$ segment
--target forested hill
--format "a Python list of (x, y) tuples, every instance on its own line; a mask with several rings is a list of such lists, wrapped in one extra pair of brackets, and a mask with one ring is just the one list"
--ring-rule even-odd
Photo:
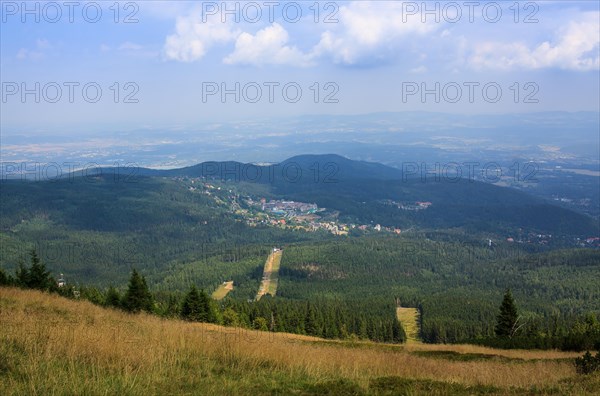
[[(394, 298), (422, 309), (422, 328), (429, 341), (459, 341), (493, 333), (495, 308), (506, 286), (513, 288), (523, 310), (547, 319), (555, 312), (566, 321), (572, 316), (597, 311), (598, 249), (553, 249), (566, 246), (523, 242), (518, 244), (518, 233), (552, 233), (552, 240), (574, 241), (574, 235), (597, 236), (596, 225), (587, 217), (552, 205), (515, 190), (467, 180), (424, 183), (418, 178), (403, 178), (400, 171), (380, 165), (347, 160), (332, 156), (300, 156), (276, 165), (257, 166), (232, 162), (200, 164), (191, 168), (167, 171), (106, 168), (100, 173), (91, 173), (54, 181), (29, 182), (6, 180), (0, 183), (0, 268), (14, 274), (20, 259), (27, 258), (32, 248), (55, 275), (64, 273), (69, 283), (124, 287), (132, 267), (146, 275), (152, 288), (161, 292), (181, 292), (194, 283), (210, 292), (225, 281), (233, 281), (235, 288), (227, 297), (241, 302), (256, 296), (268, 252), (276, 245), (284, 248), (275, 301), (352, 300), (394, 315)], [(324, 210), (313, 213), (319, 223), (355, 225), (346, 235), (335, 235), (322, 227), (310, 232), (291, 222), (281, 227), (281, 218), (261, 207), (261, 198), (315, 203)], [(403, 232), (374, 231), (377, 224), (400, 228)], [(266, 175), (252, 182), (251, 169), (258, 169)], [(364, 234), (357, 225), (369, 225)], [(494, 245), (488, 246), (488, 238), (494, 238)], [(414, 205), (424, 201), (431, 205)], [(506, 236), (515, 236), (513, 243)]]
[[(421, 228), (462, 228), (470, 232), (486, 232), (514, 235), (517, 230), (546, 234), (576, 236), (584, 238), (600, 234), (598, 222), (586, 216), (564, 208), (517, 190), (476, 181), (465, 172), (461, 178), (446, 174), (438, 178), (434, 175), (422, 173), (417, 164), (409, 164), (402, 170), (375, 163), (350, 160), (341, 156), (332, 155), (305, 155), (293, 157), (280, 163), (267, 165), (247, 164), (232, 161), (216, 162), (204, 162), (190, 167), (168, 170), (156, 170), (144, 168), (103, 168), (80, 171), (74, 175), (89, 178), (99, 174), (123, 181), (134, 181), (141, 177), (179, 177), (202, 178), (232, 182), (242, 182), (258, 184), (268, 188), (273, 197), (315, 203), (319, 206), (338, 211), (344, 221), (362, 223), (378, 223), (384, 226), (408, 228), (415, 226)], [(424, 210), (399, 210), (397, 205), (410, 205), (416, 202), (430, 202), (431, 206)]]

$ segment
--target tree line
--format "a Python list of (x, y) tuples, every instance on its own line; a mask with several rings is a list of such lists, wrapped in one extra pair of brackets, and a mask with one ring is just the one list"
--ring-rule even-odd
[[(275, 299), (267, 295), (258, 302), (227, 297), (223, 302), (216, 302), (203, 290), (192, 284), (186, 294), (162, 290), (151, 293), (145, 278), (136, 269), (132, 270), (126, 291), (122, 293), (112, 286), (103, 291), (93, 287), (81, 287), (75, 288), (71, 285), (59, 287), (34, 250), (30, 252), (30, 267), (20, 260), (13, 277), (0, 269), (0, 285), (9, 285), (52, 292), (71, 298), (80, 297), (101, 306), (119, 309), (132, 313), (145, 312), (171, 318), (241, 327), (267, 331), (295, 333), (334, 339), (365, 339), (382, 342), (400, 343), (406, 340), (405, 332), (395, 316), (395, 305), (384, 299), (341, 299), (313, 296), (307, 300), (281, 297)], [(429, 305), (424, 305), (416, 299), (403, 299), (405, 303), (418, 307), (421, 313), (421, 337), (426, 342), (464, 342), (502, 348), (582, 350), (600, 350), (600, 324), (594, 313), (568, 318), (554, 316), (546, 318), (524, 316), (519, 314), (512, 292), (507, 289), (496, 317), (492, 306), (484, 316), (479, 316), (479, 321), (450, 323), (433, 318), (426, 321)], [(442, 309), (452, 301), (438, 301)]]
[(35, 251), (31, 251), (31, 267), (20, 262), (13, 278), (0, 269), (0, 285), (8, 285), (57, 293), (65, 297), (74, 298), (79, 297), (108, 308), (120, 309), (133, 314), (143, 312), (195, 322), (213, 323), (228, 326), (234, 326), (266, 331), (294, 333), (332, 339), (360, 339), (391, 343), (405, 343), (406, 336), (403, 328), (396, 318), (392, 304), (384, 309), (370, 310), (357, 303), (325, 300), (315, 301), (302, 301), (283, 299), (272, 299), (269, 294), (258, 301), (244, 301), (229, 299), (219, 304), (211, 298), (204, 290), (191, 285), (185, 296), (174, 292), (151, 293), (145, 278), (136, 269), (132, 270), (127, 289), (123, 294), (112, 286), (103, 292), (94, 287), (81, 287), (77, 289), (70, 285), (60, 287), (40, 260)]

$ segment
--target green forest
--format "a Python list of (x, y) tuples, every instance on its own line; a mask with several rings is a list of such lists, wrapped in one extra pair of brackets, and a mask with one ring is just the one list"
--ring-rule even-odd
[[(597, 226), (592, 219), (510, 189), (476, 183), (421, 184), (417, 181), (387, 180), (393, 172), (385, 167), (352, 162), (330, 183), (307, 178), (296, 183), (229, 178), (221, 179), (202, 177), (202, 168), (193, 167), (165, 174), (159, 172), (120, 180), (108, 174), (46, 182), (1, 181), (0, 218), (0, 282), (31, 286), (20, 274), (33, 249), (55, 279), (63, 274), (70, 288), (97, 304), (127, 309), (124, 301), (134, 268), (150, 292), (153, 301), (144, 308), (162, 316), (178, 316), (195, 306), (225, 281), (233, 281), (234, 288), (223, 301), (203, 303), (212, 314), (199, 317), (219, 323), (332, 338), (370, 339), (387, 342), (401, 342), (406, 338), (395, 317), (395, 306), (419, 308), (421, 340), (433, 343), (469, 342), (495, 346), (582, 349), (597, 326), (594, 318), (600, 316), (600, 249), (574, 247), (573, 241), (592, 235)], [(259, 223), (251, 227), (240, 214), (242, 197), (257, 199), (293, 199), (325, 206), (330, 220), (395, 226), (405, 230), (400, 234), (351, 231), (348, 235), (337, 235), (321, 230), (310, 232)], [(277, 296), (253, 301), (260, 283), (265, 259), (274, 246), (283, 249)], [(519, 331), (509, 337), (496, 337), (498, 307), (506, 290), (510, 288), (519, 312)], [(409, 200), (426, 199), (434, 203), (426, 211), (404, 211), (381, 203), (381, 199), (397, 199)], [(505, 237), (555, 231), (548, 243), (514, 243)], [(192, 181), (211, 185), (210, 193), (196, 192)], [(187, 296), (195, 287), (194, 303), (182, 309)]]

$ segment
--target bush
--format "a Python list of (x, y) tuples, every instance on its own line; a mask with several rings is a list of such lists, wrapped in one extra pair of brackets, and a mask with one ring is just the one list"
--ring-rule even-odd
[(596, 356), (592, 356), (592, 355), (588, 350), (582, 357), (576, 358), (574, 363), (576, 368), (577, 373), (582, 374), (590, 374), (596, 371), (600, 371), (600, 352), (596, 352)]

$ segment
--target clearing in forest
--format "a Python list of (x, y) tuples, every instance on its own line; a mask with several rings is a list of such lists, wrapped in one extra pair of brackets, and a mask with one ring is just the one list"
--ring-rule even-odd
[(265, 263), (262, 280), (257, 294), (255, 299), (258, 301), (263, 295), (268, 294), (275, 296), (277, 290), (278, 280), (278, 271), (279, 271), (282, 254), (282, 250), (278, 249), (274, 249), (269, 255)]
[(397, 318), (400, 322), (405, 331), (407, 338), (407, 343), (421, 342), (420, 336), (419, 325), (419, 312), (417, 308), (397, 307)]
[(216, 300), (222, 300), (230, 291), (234, 289), (233, 281), (226, 281), (221, 284), (212, 294), (212, 298)]

